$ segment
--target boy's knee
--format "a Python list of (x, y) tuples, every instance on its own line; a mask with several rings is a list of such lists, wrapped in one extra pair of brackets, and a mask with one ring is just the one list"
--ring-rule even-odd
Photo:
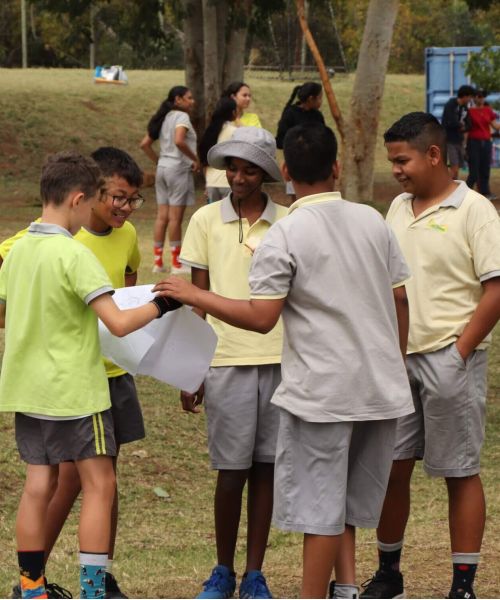
[(57, 471), (53, 470), (47, 477), (42, 479), (38, 478), (27, 478), (24, 489), (24, 493), (30, 497), (34, 501), (38, 501), (49, 502), (55, 493), (58, 483), (58, 476)]
[(242, 492), (248, 476), (248, 470), (220, 470), (218, 474), (217, 485), (218, 491), (224, 493), (231, 493)]

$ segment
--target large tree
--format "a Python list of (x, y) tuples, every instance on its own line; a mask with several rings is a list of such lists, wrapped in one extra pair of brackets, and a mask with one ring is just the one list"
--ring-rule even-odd
[(399, 0), (370, 0), (356, 72), (350, 107), (350, 112), (346, 127), (342, 154), (343, 166), (343, 173), (341, 184), (343, 192), (347, 198), (359, 201), (371, 201), (373, 193), (373, 179), (376, 144), (381, 106), (394, 26), (398, 9)]
[(263, 15), (265, 13), (283, 7), (283, 0), (182, 0), (185, 42), (185, 56), (186, 83), (193, 92), (197, 103), (193, 117), (194, 123), (198, 131), (202, 130), (223, 90), (233, 81), (243, 80), (247, 36), (253, 14)]

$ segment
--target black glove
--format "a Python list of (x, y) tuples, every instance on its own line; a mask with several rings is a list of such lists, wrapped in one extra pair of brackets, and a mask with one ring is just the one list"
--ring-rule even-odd
[(157, 296), (150, 302), (155, 304), (159, 312), (159, 314), (157, 318), (161, 318), (165, 313), (175, 310), (184, 305), (173, 298), (169, 298), (161, 296)]

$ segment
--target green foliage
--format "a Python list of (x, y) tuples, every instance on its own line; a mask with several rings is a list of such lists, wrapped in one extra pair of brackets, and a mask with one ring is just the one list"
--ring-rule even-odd
[(476, 87), (489, 91), (500, 91), (500, 50), (491, 48), (490, 46), (485, 46), (479, 53), (475, 53), (471, 55), (465, 66), (465, 72), (471, 79)]

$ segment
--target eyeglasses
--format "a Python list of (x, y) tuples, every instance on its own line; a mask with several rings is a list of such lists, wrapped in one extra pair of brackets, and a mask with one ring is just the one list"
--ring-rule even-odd
[(129, 197), (120, 195), (114, 195), (105, 190), (103, 190), (102, 194), (111, 197), (112, 201), (113, 207), (118, 208), (122, 208), (128, 203), (130, 207), (134, 210), (139, 208), (144, 204), (145, 199), (139, 194), (133, 197)]

